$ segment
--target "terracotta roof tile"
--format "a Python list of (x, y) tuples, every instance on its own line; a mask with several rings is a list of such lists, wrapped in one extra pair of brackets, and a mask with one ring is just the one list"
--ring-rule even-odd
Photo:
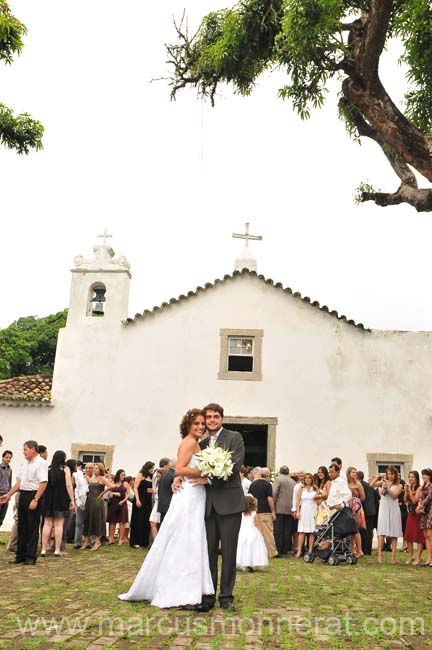
[(10, 402), (41, 403), (50, 403), (51, 399), (52, 377), (41, 375), (31, 375), (29, 376), (22, 376), (4, 380), (0, 380), (0, 402)]
[(151, 310), (147, 309), (140, 313), (136, 314), (134, 318), (129, 318), (124, 321), (126, 325), (135, 323), (139, 320), (166, 308), (172, 305), (189, 299), (189, 297), (195, 296), (200, 292), (209, 290), (217, 285), (225, 282), (241, 275), (248, 275), (255, 276), (267, 284), (273, 285), (277, 289), (281, 290), (295, 298), (329, 314), (339, 320), (346, 322), (347, 324), (366, 331), (371, 331), (361, 323), (356, 323), (351, 318), (350, 320), (344, 315), (339, 316), (337, 310), (331, 310), (325, 305), (321, 307), (318, 301), (312, 302), (309, 297), (302, 297), (300, 292), (295, 292), (289, 287), (284, 288), (281, 282), (275, 283), (272, 279), (268, 279), (263, 276), (245, 268), (240, 271), (235, 271), (231, 274), (227, 274), (221, 279), (215, 279), (213, 283), (206, 283), (204, 287), (198, 286), (195, 291), (189, 291), (186, 295), (182, 294), (177, 298), (171, 298), (168, 302), (164, 302), (161, 306), (154, 306)]

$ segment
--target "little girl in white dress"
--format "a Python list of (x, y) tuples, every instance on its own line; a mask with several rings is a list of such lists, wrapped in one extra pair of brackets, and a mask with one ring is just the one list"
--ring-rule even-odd
[(259, 527), (259, 521), (256, 516), (257, 500), (251, 495), (246, 495), (246, 510), (242, 516), (242, 521), (239, 533), (237, 549), (237, 565), (245, 570), (247, 568), (252, 572), (255, 567), (266, 566), (269, 564), (267, 551), (262, 533)]

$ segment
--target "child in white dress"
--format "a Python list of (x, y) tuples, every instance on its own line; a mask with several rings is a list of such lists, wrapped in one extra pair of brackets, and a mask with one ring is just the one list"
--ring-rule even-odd
[(262, 533), (261, 532), (258, 518), (256, 517), (257, 501), (252, 495), (246, 495), (246, 510), (242, 515), (242, 521), (239, 533), (237, 549), (237, 565), (244, 570), (248, 569), (250, 572), (254, 572), (254, 567), (265, 566), (269, 564), (267, 551)]

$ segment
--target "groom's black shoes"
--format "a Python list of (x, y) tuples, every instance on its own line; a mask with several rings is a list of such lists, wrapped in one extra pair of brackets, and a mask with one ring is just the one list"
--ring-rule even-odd
[(195, 611), (205, 613), (210, 611), (213, 607), (213, 606), (207, 603), (203, 602), (195, 606)]
[(225, 610), (228, 610), (235, 611), (235, 606), (233, 602), (223, 602), (225, 603), (221, 603), (220, 607)]

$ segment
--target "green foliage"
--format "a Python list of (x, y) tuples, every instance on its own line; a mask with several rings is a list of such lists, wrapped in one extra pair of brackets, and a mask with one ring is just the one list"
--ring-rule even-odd
[(24, 113), (15, 117), (11, 109), (0, 103), (0, 143), (11, 149), (15, 149), (20, 154), (28, 154), (31, 147), (38, 151), (43, 148), (42, 139), (44, 129), (41, 123), (31, 118), (30, 114)]
[[(25, 113), (15, 116), (11, 109), (0, 103), (0, 143), (11, 149), (15, 149), (20, 154), (28, 154), (30, 149), (40, 150), (42, 146), (43, 127), (41, 123), (31, 118), (29, 114)], [(14, 54), (20, 55), (23, 47), (23, 37), (27, 31), (25, 26), (13, 16), (6, 1), (0, 0), (0, 60), (11, 65)]]
[[(259, 75), (266, 69), (282, 68), (287, 74), (287, 82), (279, 91), (279, 96), (292, 102), (294, 108), (303, 119), (309, 117), (311, 109), (321, 107), (325, 99), (329, 80), (342, 72), (348, 75), (353, 73), (352, 43), (349, 36), (351, 28), (369, 8), (369, 0), (243, 0), (232, 8), (213, 12), (204, 17), (196, 37), (170, 49), (177, 52), (173, 62), (176, 68), (173, 95), (187, 84), (195, 85), (203, 96), (210, 96), (213, 101), (217, 85), (221, 82), (231, 83), (235, 91), (245, 95), (250, 94)], [(432, 6), (429, 0), (394, 0), (386, 37), (387, 41), (394, 36), (402, 38), (405, 49), (403, 60), (408, 66), (407, 77), (411, 87), (406, 96), (408, 119), (426, 133), (432, 133)], [(354, 123), (347, 112), (341, 110), (340, 115), (347, 123), (347, 129), (351, 136), (358, 137)]]
[(395, 18), (394, 27), (396, 34), (402, 38), (405, 50), (401, 60), (408, 66), (408, 79), (412, 87), (406, 94), (407, 116), (417, 127), (426, 133), (432, 135), (432, 7), (429, 0), (413, 0), (404, 4)]
[(54, 366), (55, 354), (57, 342), (58, 330), (66, 325), (67, 310), (42, 318), (38, 318), (34, 316), (24, 317), (19, 319), (0, 332), (0, 380), (22, 375), (43, 374), (52, 374)]
[(341, 0), (296, 0), (286, 3), (285, 11), (281, 25), (282, 29), (276, 40), (277, 47), (276, 51), (279, 62), (285, 66), (291, 81), (280, 90), (280, 97), (290, 99), (302, 119), (309, 118), (309, 104), (318, 109), (323, 104), (327, 81), (339, 70), (343, 59), (347, 52), (340, 28), (340, 22), (343, 17), (345, 3)]
[(375, 188), (372, 184), (367, 181), (362, 181), (355, 190), (354, 195), (354, 201), (357, 205), (364, 202), (364, 194), (375, 194), (380, 192), (381, 190)]
[(239, 4), (231, 10), (214, 11), (204, 18), (194, 41), (190, 58), (186, 61), (192, 77), (199, 78), (200, 92), (204, 95), (212, 95), (213, 88), (219, 81), (232, 82), (236, 91), (244, 95), (250, 94), (256, 79), (272, 61), (275, 36), (279, 29), (279, 25), (282, 14), (282, 0), (249, 0)]
[(23, 42), (22, 38), (27, 32), (26, 27), (18, 20), (13, 16), (6, 1), (0, 0), (0, 60), (2, 60), (9, 64), (12, 63), (13, 56), (15, 53), (20, 54), (23, 47)]

